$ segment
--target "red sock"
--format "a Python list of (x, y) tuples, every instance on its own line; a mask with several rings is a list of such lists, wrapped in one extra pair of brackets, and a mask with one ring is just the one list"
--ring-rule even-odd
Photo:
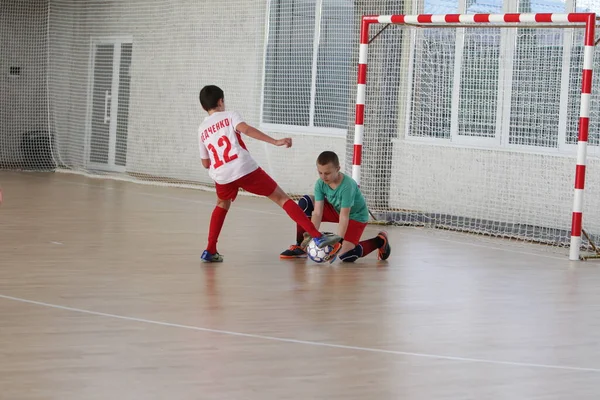
[(384, 243), (383, 238), (382, 240), (379, 236), (374, 238), (362, 241), (358, 244), (363, 247), (363, 252), (362, 257), (364, 257), (372, 252), (377, 249), (381, 247)]
[(299, 207), (297, 203), (290, 199), (284, 203), (283, 208), (290, 217), (303, 229), (310, 234), (313, 238), (322, 236), (320, 232), (316, 230), (310, 219), (307, 217), (303, 210)]
[(209, 229), (208, 240), (208, 244), (206, 249), (209, 253), (213, 254), (217, 252), (217, 241), (226, 217), (227, 211), (226, 209), (216, 206), (213, 211), (211, 217)]
[(300, 245), (304, 239), (304, 235), (305, 231), (303, 227), (298, 224), (296, 225), (297, 229), (297, 245)]

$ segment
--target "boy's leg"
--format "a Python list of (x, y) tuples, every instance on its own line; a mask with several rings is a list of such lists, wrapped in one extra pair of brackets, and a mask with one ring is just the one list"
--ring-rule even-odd
[[(292, 245), (287, 249), (280, 253), (280, 258), (284, 259), (301, 258), (305, 258), (307, 255), (305, 251), (301, 246), (304, 239), (304, 235), (305, 231), (300, 224), (296, 224), (297, 235), (296, 238), (296, 243)], [(314, 202), (312, 196), (308, 195), (303, 195), (298, 201), (298, 205), (303, 211), (305, 215), (309, 218), (312, 216), (312, 212), (314, 209)]]
[(213, 210), (209, 226), (208, 241), (207, 247), (201, 256), (201, 259), (205, 262), (222, 262), (224, 257), (217, 252), (217, 244), (220, 233), (224, 224), (225, 219), (232, 202), (236, 197), (238, 190), (234, 183), (231, 184), (223, 185), (216, 184), (217, 194), (217, 204)]
[[(325, 200), (322, 218), (321, 222), (326, 222), (339, 223), (339, 215), (333, 206)], [(301, 248), (305, 248), (313, 237), (309, 232), (304, 232), (303, 234), (304, 238), (300, 244)], [(317, 247), (323, 247), (328, 244), (320, 245), (317, 240)], [(300, 229), (297, 229), (297, 238), (299, 237)], [(338, 238), (340, 236), (334, 235)], [(332, 233), (328, 235), (333, 235)], [(338, 248), (336, 251), (340, 249)]]
[[(298, 204), (308, 218), (311, 218), (314, 208), (314, 204), (313, 197), (309, 195), (304, 195), (298, 200)], [(297, 230), (296, 241), (296, 246), (300, 246), (304, 239), (304, 234), (305, 230), (301, 225), (297, 224), (296, 226)]]
[[(348, 251), (340, 250), (339, 255), (340, 260), (344, 262), (353, 262), (358, 259), (366, 256), (375, 250), (378, 250), (378, 260), (385, 260), (391, 255), (391, 247), (389, 244), (386, 231), (381, 231), (376, 237), (359, 242), (354, 248)], [(344, 239), (344, 245), (346, 242)]]
[[(362, 256), (362, 248), (359, 243), (361, 237), (367, 224), (350, 219), (343, 242), (342, 247), (338, 253), (340, 260), (344, 262), (353, 262), (357, 259)], [(335, 261), (335, 257), (330, 260), (330, 262)]]
[(342, 239), (336, 235), (323, 235), (315, 228), (311, 221), (305, 214), (298, 204), (292, 200), (287, 195), (277, 184), (262, 168), (258, 169), (238, 180), (240, 187), (249, 192), (259, 195), (265, 196), (283, 208), (292, 219), (312, 236), (319, 247), (332, 244), (337, 243)]
[(218, 199), (217, 204), (213, 210), (210, 221), (208, 238), (208, 242), (206, 250), (213, 254), (217, 252), (217, 245), (218, 239), (231, 203), (231, 200), (226, 200)]
[[(301, 225), (297, 224), (297, 231), (296, 244), (291, 246), (280, 254), (280, 258), (302, 258), (306, 257), (305, 247), (307, 246), (312, 237)], [(312, 216), (312, 212), (314, 209), (314, 197), (305, 194), (298, 202), (299, 207), (304, 210), (305, 214), (309, 217)], [(339, 216), (332, 205), (326, 201), (323, 212), (322, 222), (339, 222)], [(335, 249), (334, 254), (338, 252), (340, 247), (337, 242), (333, 245)]]
[(361, 258), (366, 256), (375, 250), (378, 250), (378, 260), (386, 260), (390, 256), (391, 252), (391, 247), (388, 240), (387, 234), (385, 231), (381, 231), (376, 237), (360, 242), (359, 244), (362, 248), (362, 253)]
[[(278, 185), (274, 192), (268, 197), (273, 201), (280, 205), (293, 220), (306, 232), (314, 239), (318, 247), (324, 247), (328, 245), (333, 245), (337, 243), (342, 239), (338, 236), (333, 234), (328, 234), (326, 235), (319, 232), (309, 218), (304, 213), (297, 203), (290, 199)], [(300, 245), (303, 246), (304, 242)]]
[[(340, 249), (337, 253), (341, 261), (346, 262), (353, 262), (361, 256), (357, 252), (361, 251), (360, 247), (351, 242), (344, 239), (344, 240)], [(330, 261), (331, 264), (336, 258), (335, 255)]]

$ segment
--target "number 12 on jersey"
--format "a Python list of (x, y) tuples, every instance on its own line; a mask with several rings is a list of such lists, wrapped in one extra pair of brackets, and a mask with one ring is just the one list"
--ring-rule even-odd
[[(231, 142), (227, 136), (222, 136), (218, 139), (217, 146), (218, 144), (218, 149), (210, 143), (207, 147), (212, 153), (215, 161), (213, 166), (214, 170), (229, 162), (238, 158), (238, 154), (230, 154), (231, 148)], [(222, 160), (219, 156), (218, 150), (223, 150), (222, 155)]]

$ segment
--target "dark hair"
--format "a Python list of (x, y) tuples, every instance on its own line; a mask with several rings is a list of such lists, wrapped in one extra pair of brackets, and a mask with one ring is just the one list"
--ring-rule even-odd
[(336, 168), (340, 166), (339, 159), (336, 153), (332, 151), (324, 151), (318, 156), (317, 161), (318, 164), (323, 166), (332, 163)]
[(205, 111), (209, 111), (210, 110), (218, 107), (218, 103), (220, 99), (224, 99), (224, 91), (217, 86), (213, 85), (207, 85), (202, 88), (199, 95), (199, 99), (202, 106)]

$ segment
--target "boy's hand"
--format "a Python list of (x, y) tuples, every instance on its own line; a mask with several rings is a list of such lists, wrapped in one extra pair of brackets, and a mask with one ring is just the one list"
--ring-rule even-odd
[(274, 145), (279, 146), (284, 146), (287, 148), (291, 147), (292, 145), (292, 139), (290, 138), (284, 138), (275, 141)]

